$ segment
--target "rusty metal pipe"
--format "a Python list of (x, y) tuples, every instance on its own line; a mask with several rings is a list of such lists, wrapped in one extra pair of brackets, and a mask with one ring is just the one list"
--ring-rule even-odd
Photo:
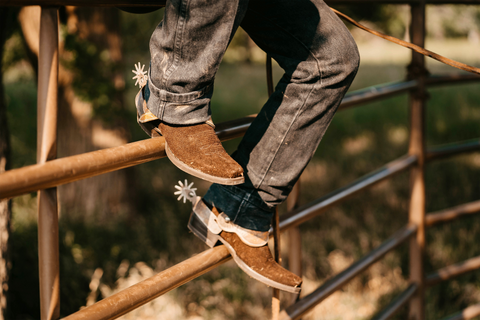
[[(166, 156), (164, 149), (164, 137), (148, 139), (125, 145), (59, 159), (8, 171), (0, 175), (0, 199), (8, 198), (38, 190), (52, 187), (113, 171), (161, 158)], [(246, 130), (254, 117), (250, 116), (247, 117), (217, 125), (217, 132), (222, 141), (232, 139), (242, 135)]]
[(343, 271), (327, 281), (313, 292), (281, 312), (280, 319), (285, 320), (297, 319), (306, 313), (337, 290), (339, 289), (347, 283), (353, 278), (362, 272), (377, 261), (387, 253), (394, 249), (415, 234), (417, 229), (416, 225), (408, 225), (398, 231), (378, 247)]
[[(163, 140), (150, 139), (131, 143), (123, 146), (101, 150), (56, 160), (52, 163), (25, 167), (8, 171), (0, 175), (0, 199), (13, 197), (45, 188), (56, 186), (113, 171), (139, 164), (165, 157)], [(218, 124), (216, 130), (220, 139), (224, 141), (242, 136), (248, 128), (256, 115), (252, 115), (240, 119)], [(362, 90), (353, 92), (346, 97), (345, 108), (357, 104), (375, 99), (375, 89), (378, 95), (385, 96), (385, 90), (392, 92), (396, 90), (405, 90), (413, 84), (409, 83), (400, 86), (392, 85), (390, 89), (370, 88), (366, 91)]]
[(46, 188), (52, 187), (79, 180), (112, 171), (143, 163), (149, 161), (160, 158), (165, 156), (163, 138), (155, 138), (128, 144), (120, 147), (110, 148), (92, 152), (55, 160), (42, 164), (33, 165), (5, 172), (0, 178), (0, 198), (7, 198)]
[[(141, 290), (155, 291), (155, 298), (202, 274), (228, 260), (228, 252), (218, 253), (217, 251), (220, 247), (205, 251), (181, 263), (183, 266), (187, 265), (191, 267), (187, 275), (178, 276), (167, 283), (163, 283), (167, 279), (166, 274), (176, 274), (181, 270), (183, 273), (185, 271), (184, 267), (175, 266), (161, 273), (163, 276), (155, 276), (148, 282), (144, 282), (141, 287), (130, 287), (117, 294), (114, 298), (109, 297), (66, 318), (64, 318), (69, 320), (88, 319), (94, 320), (99, 319), (112, 319), (154, 299), (149, 299), (136, 293), (132, 294), (130, 290), (134, 292)], [(106, 310), (109, 302), (114, 300), (116, 304), (124, 305), (121, 299), (126, 299), (130, 304), (136, 306), (127, 310), (121, 306), (122, 311), (114, 314), (110, 311)], [(289, 218), (290, 223), (281, 225), (281, 230), (283, 231), (301, 223), (296, 223), (295, 219), (302, 219), (304, 216), (302, 210), (297, 210), (297, 215)], [(416, 160), (415, 159), (407, 158), (409, 165)], [(309, 205), (303, 207), (303, 210), (310, 211)], [(204, 261), (211, 261), (205, 264), (198, 264)], [(155, 287), (155, 289), (149, 289), (150, 286)], [(210, 255), (216, 255), (212, 259)], [(204, 268), (210, 268), (205, 271)], [(162, 284), (159, 283), (161, 280)]]
[[(56, 8), (41, 8), (39, 51), (38, 78), (37, 121), (37, 163), (43, 165), (56, 158), (57, 120), (58, 70), (58, 12)], [(38, 191), (37, 203), (38, 219), (38, 242), (41, 320), (56, 320), (60, 317), (59, 250), (58, 214), (57, 193), (57, 188), (52, 188)]]
[(431, 213), (426, 216), (425, 222), (426, 226), (431, 226), (439, 223), (446, 222), (456, 219), (460, 217), (472, 214), (480, 213), (480, 201), (471, 202), (447, 209)]
[(472, 319), (480, 315), (480, 304), (476, 304), (469, 307), (458, 313), (448, 317), (441, 319), (444, 320), (465, 320)]
[[(346, 95), (342, 101), (341, 105), (339, 106), (339, 110), (344, 110), (361, 104), (386, 98), (417, 88), (419, 84), (419, 80), (410, 80), (408, 81), (404, 81), (374, 86), (354, 91)], [(436, 86), (457, 83), (480, 81), (480, 76), (473, 74), (469, 74), (465, 75), (461, 74), (451, 74), (453, 75), (433, 76), (427, 77), (425, 80), (425, 85), (430, 86)]]
[[(23, 194), (68, 183), (109, 172), (140, 164), (165, 157), (163, 138), (154, 138), (140, 141), (117, 147), (100, 150), (55, 160), (48, 163), (34, 165), (7, 171), (0, 175), (0, 199), (10, 198)], [(216, 131), (220, 139), (224, 141), (242, 136), (248, 128), (255, 116), (251, 115), (243, 118), (223, 123), (217, 125)]]
[[(276, 262), (280, 264), (282, 263), (281, 254), (281, 237), (279, 225), (279, 215), (278, 208), (276, 208), (272, 223), (273, 225), (274, 252), (274, 258)], [(273, 287), (272, 292), (272, 320), (278, 320), (280, 309), (280, 290)]]
[(464, 274), (469, 272), (474, 271), (480, 268), (480, 256), (455, 264), (445, 267), (439, 270), (434, 273), (427, 276), (426, 281), (426, 286), (432, 286), (437, 284), (443, 281), (445, 281)]
[(404, 306), (415, 293), (418, 288), (418, 286), (414, 284), (410, 284), (410, 286), (393, 300), (391, 303), (380, 312), (374, 316), (371, 320), (385, 320), (389, 319), (403, 306)]
[[(300, 230), (298, 226), (288, 229), (287, 235), (288, 243), (288, 264), (289, 270), (298, 276), (302, 278), (302, 255), (301, 234)], [(291, 212), (299, 206), (299, 201), (301, 180), (298, 180), (294, 186), (287, 199), (287, 211)], [(291, 299), (290, 303), (294, 304), (299, 296), (295, 294), (291, 294)]]
[(200, 253), (168, 269), (157, 274), (152, 277), (134, 285), (62, 319), (65, 320), (101, 320), (114, 319), (133, 310), (146, 303), (215, 268), (231, 259), (230, 255), (224, 246), (218, 246)]
[(435, 160), (442, 159), (448, 157), (470, 152), (479, 151), (480, 149), (480, 139), (477, 139), (470, 141), (459, 144), (450, 145), (441, 147), (434, 148), (426, 152), (425, 159), (428, 162)]
[[(346, 95), (342, 101), (341, 105), (339, 106), (339, 110), (343, 110), (369, 102), (387, 98), (416, 88), (420, 85), (418, 80), (407, 80), (409, 81), (404, 81), (374, 86), (354, 91)], [(465, 75), (461, 74), (451, 74), (453, 75), (435, 76), (430, 76), (425, 79), (425, 86), (436, 86), (457, 83), (480, 81), (480, 76), (473, 74), (469, 74)]]
[(352, 107), (361, 104), (385, 98), (396, 95), (401, 93), (406, 92), (417, 87), (419, 82), (416, 80), (409, 80), (411, 81), (406, 81), (369, 87), (364, 89), (359, 90), (346, 94), (339, 107), (339, 110), (344, 110)]
[(450, 84), (455, 84), (473, 82), (480, 81), (480, 76), (473, 74), (451, 74), (447, 75), (432, 75), (426, 78), (424, 83), (428, 86), (438, 86)]
[[(29, 166), (8, 171), (0, 175), (0, 199), (8, 198), (35, 191), (60, 185), (139, 164), (165, 157), (163, 138), (159, 140), (151, 139), (131, 143), (123, 146), (101, 150), (56, 160), (53, 163)], [(240, 119), (218, 124), (216, 130), (220, 139), (224, 141), (242, 136), (248, 128), (256, 115), (252, 115)], [(347, 104), (360, 103), (366, 99), (373, 99), (372, 88), (368, 95), (362, 90), (349, 94)], [(382, 89), (378, 89), (382, 95)]]
[[(409, 301), (409, 319), (414, 320), (425, 320), (424, 267), (423, 263), (425, 252), (425, 181), (424, 177), (425, 155), (425, 106), (427, 97), (425, 80), (428, 73), (425, 67), (425, 60), (424, 56), (416, 52), (412, 52), (411, 62), (408, 68), (408, 78), (418, 80), (419, 84), (416, 90), (412, 90), (409, 95), (410, 129), (409, 154), (417, 157), (418, 160), (415, 166), (411, 168), (410, 177), (410, 193), (409, 216), (409, 223), (416, 225), (418, 229), (415, 237), (410, 238), (409, 251), (410, 282), (416, 284), (418, 288), (415, 294)], [(421, 1), (411, 5), (411, 12), (410, 35), (413, 44), (423, 48), (425, 43), (425, 2)]]
[[(279, 225), (279, 214), (278, 209), (276, 207), (272, 223), (273, 228), (274, 250), (274, 258), (277, 263), (281, 264), (281, 237)], [(267, 88), (268, 96), (271, 97), (274, 91), (273, 80), (273, 75), (272, 60), (271, 56), (267, 53), (266, 62), (266, 68)], [(272, 303), (271, 307), (272, 311), (272, 320), (278, 320), (280, 309), (280, 290), (275, 288), (272, 291)]]
[[(196, 255), (150, 278), (128, 288), (116, 294), (102, 300), (69, 316), (65, 317), (64, 320), (101, 320), (114, 319), (162, 295), (224, 263), (231, 258), (228, 252), (223, 246), (219, 246)], [(413, 226), (408, 226), (398, 232), (376, 249), (336, 277), (332, 279), (334, 286), (344, 284), (353, 277), (404, 241), (415, 232), (416, 228)], [(115, 308), (111, 307), (115, 304)]]
[(255, 118), (257, 114), (253, 114), (245, 117), (217, 124), (216, 125), (215, 130), (218, 136), (221, 141), (225, 141), (229, 140), (243, 136), (248, 128)]
[(371, 173), (346, 186), (295, 210), (282, 219), (280, 226), (282, 231), (298, 225), (307, 221), (349, 197), (354, 195), (410, 167), (416, 163), (416, 156), (412, 156), (406, 155), (387, 164), (378, 170)]
[(268, 54), (267, 53), (266, 60), (266, 74), (267, 86), (268, 96), (270, 97), (273, 93), (274, 91), (273, 76), (272, 57)]

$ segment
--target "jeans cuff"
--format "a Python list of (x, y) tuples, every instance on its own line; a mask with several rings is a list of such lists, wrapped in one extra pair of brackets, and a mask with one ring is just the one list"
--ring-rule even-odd
[(147, 103), (147, 108), (159, 119), (167, 123), (172, 124), (185, 125), (202, 123), (208, 120), (211, 116), (210, 107), (210, 103), (213, 92), (213, 85), (209, 85), (198, 91), (186, 93), (173, 93), (159, 88), (154, 85), (150, 79), (150, 69), (149, 72), (149, 79), (145, 91), (145, 99)]
[(275, 209), (267, 206), (254, 189), (245, 189), (239, 186), (231, 186), (212, 184), (203, 199), (207, 203), (223, 212), (236, 224), (244, 228), (257, 231), (269, 231), (271, 222)]

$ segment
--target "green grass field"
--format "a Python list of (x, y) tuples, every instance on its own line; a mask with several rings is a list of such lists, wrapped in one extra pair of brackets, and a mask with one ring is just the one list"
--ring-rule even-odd
[[(82, 306), (173, 265), (206, 248), (186, 228), (190, 206), (178, 203), (173, 195), (175, 181), (187, 178), (195, 182), (200, 195), (206, 191), (208, 184), (188, 176), (171, 165), (167, 158), (134, 167), (143, 198), (139, 200), (133, 221), (119, 218), (108, 223), (78, 222), (63, 214), (60, 223), (62, 316), (74, 312)], [(351, 182), (407, 152), (408, 138), (408, 100), (406, 94), (337, 113), (312, 161), (306, 169), (301, 181), (301, 203), (305, 204)], [(313, 290), (323, 282), (377, 246), (407, 222), (409, 183), (408, 173), (403, 173), (326, 212), (301, 227), (303, 245), (304, 295)], [(267, 319), (270, 313), (270, 289), (249, 278), (238, 269), (232, 261), (127, 315), (123, 319)], [(368, 319), (406, 286), (409, 271), (407, 246), (403, 245), (324, 302), (302, 319)], [(13, 199), (12, 272), (10, 286), (10, 304), (16, 319), (37, 319), (39, 312), (35, 193)], [(428, 147), (480, 138), (480, 83), (430, 89), (427, 111), (426, 134)], [(224, 63), (217, 77), (212, 109), (214, 119), (216, 123), (258, 112), (267, 97), (264, 66), (257, 64), (232, 64)], [(429, 164), (426, 172), (427, 212), (433, 211), (476, 200), (480, 198), (480, 156), (478, 152)], [(36, 91), (33, 79), (12, 76), (5, 87), (9, 103), (8, 114), (12, 137), (13, 167), (21, 167), (35, 162), (35, 115)], [(427, 230), (426, 273), (480, 254), (480, 220), (473, 216)], [(409, 54), (407, 50), (375, 42), (360, 43), (362, 65), (351, 90), (382, 83), (403, 80)], [(427, 319), (437, 319), (480, 301), (480, 270), (427, 290)], [(477, 47), (464, 42), (446, 42), (446, 47), (431, 43), (439, 52), (457, 49), (454, 58), (478, 65)], [(130, 124), (133, 140), (145, 139), (145, 135), (136, 125), (132, 104)], [(435, 63), (428, 63), (432, 73), (456, 71)], [(130, 83), (126, 91), (126, 101), (132, 101), (136, 91)], [(126, 56), (127, 63), (149, 60), (144, 56)], [(233, 151), (239, 139), (224, 144), (229, 152)], [(395, 319), (406, 319), (404, 309)], [(280, 71), (275, 69), (275, 78), (279, 77)]]

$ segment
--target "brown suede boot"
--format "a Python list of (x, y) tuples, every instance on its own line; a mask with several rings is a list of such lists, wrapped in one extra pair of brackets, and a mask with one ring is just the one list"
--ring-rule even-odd
[(137, 113), (137, 121), (144, 131), (152, 137), (163, 135), (165, 139), (165, 148), (168, 158), (180, 169), (196, 177), (212, 182), (227, 185), (234, 185), (244, 183), (243, 168), (228, 155), (217, 136), (212, 122), (186, 126), (174, 125), (170, 125), (162, 122), (148, 110), (146, 103), (143, 97), (143, 87), (135, 98)]
[(160, 123), (159, 128), (166, 141), (165, 148), (168, 157), (178, 168), (192, 175), (211, 182), (227, 185), (234, 185), (244, 183), (243, 168), (228, 155), (217, 136), (212, 126), (206, 123), (187, 126), (179, 126)]
[(269, 286), (285, 291), (298, 294), (301, 290), (302, 279), (296, 275), (280, 266), (273, 258), (267, 244), (257, 247), (253, 247), (245, 244), (237, 234), (225, 231), (215, 222), (220, 213), (214, 207), (211, 211), (201, 199), (195, 205), (191, 215), (188, 227), (192, 232), (208, 245), (212, 247), (219, 241), (224, 244), (239, 267), (251, 277)]

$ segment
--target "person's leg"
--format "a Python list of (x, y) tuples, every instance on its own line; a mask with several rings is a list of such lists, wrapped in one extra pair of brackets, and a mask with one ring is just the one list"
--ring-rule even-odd
[(265, 231), (269, 229), (274, 207), (286, 199), (293, 186), (312, 157), (336, 110), (354, 78), (359, 65), (359, 55), (354, 41), (346, 27), (322, 0), (251, 0), (244, 19), (241, 25), (258, 45), (273, 57), (285, 71), (274, 92), (248, 130), (233, 157), (244, 168), (246, 183), (238, 186), (222, 186), (213, 184), (203, 199), (227, 214), (231, 221), (247, 229)]
[(243, 170), (225, 151), (215, 134), (210, 118), (210, 101), (213, 90), (213, 80), (224, 53), (243, 16), (249, 0), (171, 0), (166, 3), (164, 19), (157, 27), (150, 40), (151, 61), (147, 84), (137, 97), (136, 102), (139, 113), (139, 122), (149, 135), (154, 129), (165, 137), (167, 155), (173, 163), (186, 172), (209, 181), (225, 184), (238, 184), (244, 181), (242, 174)]
[(244, 15), (248, 1), (242, 0), (171, 0), (166, 3), (164, 19), (157, 27), (150, 40), (151, 62), (148, 87), (151, 94), (147, 103), (148, 109), (161, 120), (171, 124), (183, 125), (203, 123), (210, 118), (210, 99), (212, 95), (214, 78), (225, 51)]

